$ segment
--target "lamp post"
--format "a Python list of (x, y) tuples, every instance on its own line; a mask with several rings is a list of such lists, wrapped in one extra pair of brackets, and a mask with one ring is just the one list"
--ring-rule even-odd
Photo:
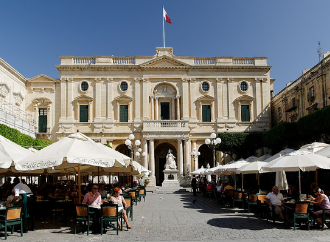
[(131, 155), (132, 161), (134, 158), (134, 149), (137, 148), (138, 148), (136, 152), (135, 153), (135, 157), (140, 159), (145, 156), (146, 156), (146, 152), (142, 152), (142, 149), (138, 147), (141, 145), (141, 141), (137, 139), (134, 143), (136, 145), (133, 145), (133, 141), (135, 138), (134, 134), (130, 134), (128, 138), (125, 142), (125, 143), (131, 151)]
[(196, 148), (192, 148), (194, 149), (190, 152), (190, 154), (192, 157), (194, 161), (195, 170), (199, 169), (198, 168), (198, 163), (196, 168), (196, 159), (198, 159), (198, 157), (200, 154), (200, 152), (196, 151)]
[(212, 149), (213, 153), (213, 166), (211, 167), (215, 167), (216, 163), (216, 157), (215, 153), (217, 145), (219, 145), (221, 143), (221, 139), (220, 138), (216, 138), (216, 134), (214, 133), (213, 132), (210, 136), (210, 140), (209, 138), (205, 139), (205, 144), (209, 146), (208, 147)]

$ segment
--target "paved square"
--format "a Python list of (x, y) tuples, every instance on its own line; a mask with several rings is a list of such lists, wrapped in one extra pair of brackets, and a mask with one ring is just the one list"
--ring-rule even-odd
[[(190, 192), (182, 193), (164, 194), (155, 192), (153, 193), (147, 193), (146, 201), (138, 203), (134, 208), (134, 220), (130, 222), (132, 229), (128, 231), (120, 231), (118, 237), (114, 230), (108, 230), (106, 234), (102, 236), (98, 234), (90, 234), (88, 237), (86, 232), (75, 235), (73, 233), (73, 222), (69, 220), (67, 226), (59, 221), (56, 227), (54, 222), (50, 224), (50, 219), (46, 222), (37, 222), (37, 231), (30, 231), (22, 237), (16, 232), (12, 235), (8, 235), (8, 241), (31, 241), (35, 242), (42, 241), (138, 241), (330, 241), (330, 230), (324, 230), (324, 231), (313, 229), (309, 231), (305, 228), (294, 231), (293, 228), (286, 227), (281, 223), (274, 224), (258, 217), (251, 213), (249, 214), (241, 209), (232, 209), (222, 207), (216, 203), (214, 198), (204, 197), (199, 194), (196, 198)], [(82, 227), (78, 227), (78, 232), (82, 232)], [(4, 239), (3, 234), (1, 239)]]

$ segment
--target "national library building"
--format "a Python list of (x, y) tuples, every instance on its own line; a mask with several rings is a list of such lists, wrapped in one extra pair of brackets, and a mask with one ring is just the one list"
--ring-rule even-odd
[[(1, 122), (33, 136), (54, 141), (59, 140), (78, 130), (96, 141), (107, 144), (118, 151), (130, 156), (132, 151), (124, 142), (133, 133), (136, 140), (141, 140), (140, 147), (146, 156), (135, 157), (136, 160), (151, 171), (150, 185), (161, 185), (164, 179), (163, 171), (169, 148), (175, 157), (180, 177), (202, 166), (214, 165), (212, 151), (205, 141), (212, 133), (231, 132), (262, 132), (271, 128), (270, 104), (274, 79), (270, 78), (270, 68), (265, 57), (242, 58), (232, 57), (209, 57), (175, 56), (172, 48), (166, 48), (156, 48), (156, 54), (152, 56), (142, 56), (122, 57), (106, 56), (86, 57), (60, 56), (60, 64), (55, 66), (60, 73), (60, 79), (55, 79), (41, 74), (30, 79), (26, 79), (2, 59), (0, 63), (0, 108)], [(201, 155), (195, 160), (189, 153), (195, 148)], [(16, 110), (9, 113), (2, 108), (9, 105)], [(217, 154), (217, 161), (221, 164), (221, 156)]]

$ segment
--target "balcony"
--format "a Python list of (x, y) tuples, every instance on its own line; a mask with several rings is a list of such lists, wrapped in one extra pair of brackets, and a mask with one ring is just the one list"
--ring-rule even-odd
[(186, 131), (187, 132), (189, 131), (188, 122), (188, 120), (151, 120), (147, 121), (143, 121), (143, 131), (146, 132), (150, 132), (154, 131), (161, 132), (172, 132), (174, 133), (179, 131), (182, 132)]

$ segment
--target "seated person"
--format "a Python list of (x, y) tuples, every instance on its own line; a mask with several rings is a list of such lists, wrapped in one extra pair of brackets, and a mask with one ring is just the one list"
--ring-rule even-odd
[(234, 188), (229, 184), (231, 183), (227, 183), (224, 188), (223, 191), (224, 194), (226, 191), (227, 190), (233, 190)]
[(105, 189), (105, 184), (100, 184), (100, 187), (99, 192), (101, 196), (106, 196), (107, 195), (107, 191)]
[(117, 204), (118, 206), (118, 212), (122, 211), (122, 213), (125, 223), (126, 221), (127, 229), (131, 229), (130, 225), (129, 225), (127, 216), (126, 211), (127, 205), (123, 196), (120, 196), (120, 191), (122, 190), (118, 187), (114, 188), (114, 196), (110, 197), (110, 201), (114, 204)]
[(78, 192), (76, 187), (73, 187), (72, 191), (70, 195), (72, 196), (70, 197), (78, 197)]
[(84, 199), (83, 198), (82, 204), (93, 205), (97, 205), (101, 203), (101, 196), (99, 192), (98, 191), (98, 187), (97, 185), (93, 185), (92, 187), (92, 191), (85, 194)]
[[(12, 194), (7, 197), (7, 202), (11, 202), (15, 197), (15, 192), (13, 188), (12, 190)], [(18, 203), (19, 203), (22, 198), (23, 197), (19, 196), (18, 199), (15, 200), (15, 204)]]
[[(309, 195), (307, 201), (320, 207), (321, 209), (330, 209), (330, 204), (328, 196), (327, 196), (324, 194), (322, 194), (322, 190), (318, 187), (315, 187), (313, 191), (316, 197), (314, 199), (314, 197)], [(312, 214), (317, 224), (321, 226), (322, 224), (322, 220), (323, 210), (320, 210), (316, 211), (312, 211)], [(330, 214), (330, 211), (326, 210), (325, 211), (325, 213)], [(324, 228), (328, 228), (325, 224), (324, 227)]]
[(268, 193), (265, 199), (265, 201), (268, 205), (269, 204), (271, 210), (272, 210), (272, 206), (274, 206), (274, 210), (275, 214), (279, 214), (280, 217), (282, 221), (284, 221), (284, 217), (283, 213), (284, 209), (284, 200), (283, 196), (279, 191), (277, 186), (275, 186), (272, 188), (272, 192)]

